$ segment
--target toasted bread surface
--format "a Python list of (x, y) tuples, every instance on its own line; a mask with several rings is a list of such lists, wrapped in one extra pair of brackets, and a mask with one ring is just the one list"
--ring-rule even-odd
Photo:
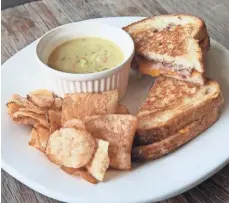
[(135, 137), (135, 145), (143, 145), (148, 144), (162, 140), (166, 138), (170, 135), (175, 133), (176, 131), (204, 115), (208, 112), (215, 109), (219, 108), (223, 101), (223, 99), (219, 85), (215, 80), (207, 79), (206, 85), (200, 86), (166, 77), (160, 75), (156, 80), (147, 97), (145, 101), (141, 107), (137, 115), (138, 121), (137, 133)]
[(193, 68), (200, 72), (204, 72), (204, 58), (203, 53), (199, 44), (199, 41), (202, 41), (207, 34), (207, 30), (204, 21), (197, 17), (183, 14), (178, 14), (176, 15), (166, 15), (156, 16), (139, 21), (132, 24), (128, 26), (123, 28), (126, 31), (130, 34), (133, 39), (135, 43), (136, 49), (136, 53), (148, 59), (162, 62), (164, 61), (181, 65), (187, 68)]
[(181, 129), (176, 133), (171, 136), (160, 141), (155, 143), (143, 146), (135, 147), (132, 150), (132, 160), (144, 161), (145, 160), (154, 159), (158, 158), (175, 150), (190, 140), (196, 137), (197, 136), (212, 125), (214, 124), (218, 117), (218, 109), (213, 110), (207, 113), (207, 114), (186, 126), (182, 129)]

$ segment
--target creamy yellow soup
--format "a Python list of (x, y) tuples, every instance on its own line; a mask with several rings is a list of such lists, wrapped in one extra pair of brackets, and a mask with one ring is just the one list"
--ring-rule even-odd
[(110, 69), (118, 65), (124, 60), (124, 56), (120, 48), (114, 43), (106, 39), (99, 38), (95, 37), (87, 37), (85, 38), (79, 38), (69, 41), (65, 42), (54, 49), (54, 50), (50, 55), (48, 59), (48, 65), (52, 68), (61, 71), (71, 73), (89, 73), (98, 72)]

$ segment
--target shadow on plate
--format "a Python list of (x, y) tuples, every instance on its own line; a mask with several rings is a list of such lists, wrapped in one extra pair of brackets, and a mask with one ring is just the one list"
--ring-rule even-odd
[(214, 79), (219, 82), (220, 86), (221, 87), (224, 99), (224, 104), (222, 108), (221, 109), (221, 114), (223, 114), (229, 107), (229, 65), (228, 52), (222, 48), (214, 44), (213, 44), (207, 56), (206, 67), (206, 75), (211, 78)]

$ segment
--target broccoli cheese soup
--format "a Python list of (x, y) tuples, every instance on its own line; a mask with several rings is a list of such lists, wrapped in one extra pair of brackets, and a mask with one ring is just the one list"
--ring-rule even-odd
[(95, 37), (87, 37), (83, 38), (79, 38), (69, 41), (65, 42), (54, 49), (50, 55), (48, 59), (48, 65), (52, 68), (61, 71), (69, 73), (89, 73), (98, 72), (110, 69), (118, 65), (124, 60), (124, 56), (121, 49), (114, 43), (106, 39), (99, 38)]

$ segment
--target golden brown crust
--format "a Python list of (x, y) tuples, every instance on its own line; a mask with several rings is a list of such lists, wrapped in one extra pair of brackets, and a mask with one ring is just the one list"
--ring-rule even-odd
[(166, 15), (156, 16), (139, 21), (132, 24), (123, 28), (126, 31), (130, 34), (134, 41), (136, 49), (136, 53), (150, 60), (171, 62), (193, 68), (200, 72), (204, 72), (204, 55), (199, 45), (199, 44), (207, 35), (207, 31), (206, 26), (203, 20), (197, 17), (189, 15), (183, 14), (178, 14), (174, 15)]
[[(156, 80), (154, 85), (150, 91), (148, 96), (145, 102), (142, 106), (137, 116), (139, 121), (139, 124), (137, 129), (137, 133), (134, 140), (135, 145), (144, 145), (149, 144), (160, 141), (165, 139), (179, 130), (188, 124), (199, 118), (203, 116), (208, 112), (219, 108), (223, 102), (223, 98), (218, 85), (216, 81), (210, 80), (209, 79), (207, 83), (209, 88), (207, 88), (180, 81), (175, 81), (174, 79), (163, 77), (158, 77)], [(186, 100), (191, 97), (197, 100), (202, 101), (197, 104), (189, 103), (185, 103)], [(209, 89), (213, 85), (219, 88), (211, 90)], [(166, 116), (166, 120), (164, 119), (160, 120), (162, 116)], [(168, 120), (166, 115), (170, 116)], [(163, 85), (167, 86), (167, 89), (165, 86), (163, 89)], [(196, 94), (200, 94), (197, 98)], [(206, 100), (202, 100), (205, 96)], [(174, 113), (176, 108), (178, 111)], [(208, 89), (211, 93), (209, 95)], [(154, 121), (153, 125), (151, 121)]]
[(216, 110), (211, 111), (201, 118), (193, 122), (182, 129), (180, 131), (161, 141), (148, 145), (136, 147), (132, 149), (132, 159), (134, 160), (143, 161), (151, 159), (154, 159), (158, 158), (175, 150), (187, 142), (194, 138), (212, 125), (214, 124), (218, 117), (218, 109), (214, 109)]

